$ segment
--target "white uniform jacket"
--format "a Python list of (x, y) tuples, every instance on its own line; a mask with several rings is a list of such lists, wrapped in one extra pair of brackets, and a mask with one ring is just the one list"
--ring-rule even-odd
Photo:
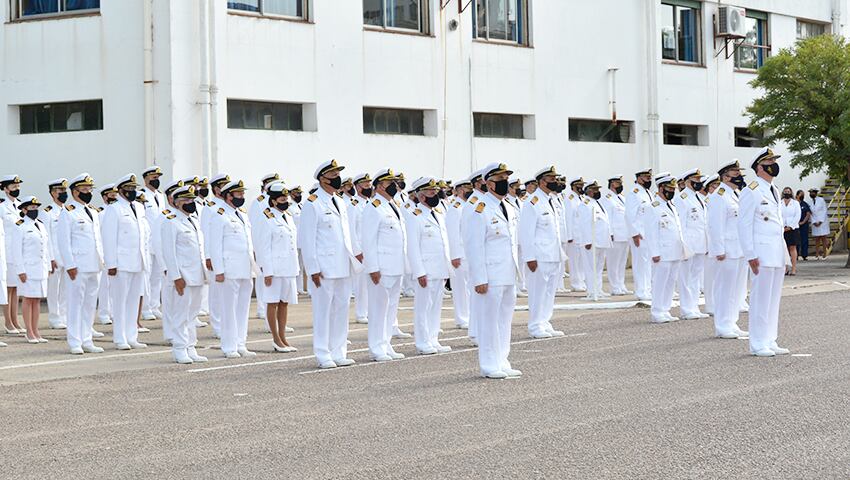
[(96, 273), (102, 271), (104, 264), (104, 254), (100, 222), (102, 214), (92, 207), (83, 205), (73, 200), (69, 200), (61, 212), (56, 234), (58, 247), (64, 268), (68, 270), (75, 268), (82, 273)]
[(469, 217), (469, 222), (464, 229), (464, 240), (470, 273), (470, 281), (473, 286), (486, 284), (494, 286), (504, 286), (515, 285), (518, 272), (517, 237), (514, 225), (514, 212), (509, 205), (505, 205), (506, 217), (500, 206), (500, 200), (488, 192), (473, 209)]
[(557, 209), (555, 196), (544, 193), (541, 189), (537, 189), (533, 194), (529, 195), (519, 215), (518, 234), (519, 249), (522, 253), (522, 262), (536, 261), (541, 262), (562, 262), (565, 258), (562, 245), (560, 222)]
[(683, 228), (683, 237), (690, 251), (696, 254), (706, 254), (708, 249), (707, 242), (707, 222), (705, 204), (692, 189), (686, 188), (674, 198), (674, 203), (679, 213), (680, 221)]
[(784, 224), (780, 204), (780, 192), (770, 183), (759, 177), (742, 190), (740, 204), (739, 236), (745, 260), (759, 259), (760, 266), (767, 267), (784, 268), (788, 254), (786, 245), (784, 241)]
[(224, 274), (226, 279), (251, 279), (253, 274), (256, 270), (250, 224), (247, 212), (243, 209), (237, 210), (227, 204), (216, 210), (216, 216), (210, 221), (210, 231), (206, 246), (209, 250), (208, 254), (212, 262), (214, 275)]
[(450, 274), (449, 244), (444, 214), (441, 207), (430, 209), (425, 204), (413, 210), (411, 218), (406, 226), (408, 260), (410, 267), (410, 272), (414, 278), (425, 276), (430, 279), (448, 279)]
[(650, 257), (660, 257), (661, 261), (679, 261), (690, 257), (685, 245), (678, 213), (674, 204), (659, 199), (650, 204), (645, 214), (645, 236), (650, 250)]
[(207, 281), (205, 264), (204, 239), (197, 217), (187, 215), (181, 210), (165, 217), (161, 223), (161, 231), (162, 259), (168, 281), (173, 281), (182, 278), (188, 286), (201, 286)]
[(630, 190), (626, 197), (626, 222), (630, 238), (638, 235), (645, 236), (644, 216), (647, 212), (654, 201), (653, 195), (644, 187), (636, 184), (632, 190)]
[(598, 248), (611, 248), (613, 245), (611, 237), (612, 234), (611, 229), (610, 220), (607, 212), (602, 205), (600, 200), (595, 200), (589, 197), (585, 197), (577, 211), (578, 215), (575, 232), (575, 241), (581, 246), (592, 245)]
[(261, 212), (260, 218), (252, 226), (253, 241), (261, 277), (271, 276), (276, 277), (297, 277), (300, 272), (297, 250), (297, 229), (293, 216), (287, 211), (282, 211), (268, 207)]
[(346, 206), (344, 201), (335, 195), (330, 195), (321, 188), (304, 203), (298, 230), (298, 245), (301, 250), (303, 262), (307, 276), (321, 272), (325, 278), (345, 278), (363, 269), (355, 255), (361, 253), (353, 251), (351, 240)]
[(147, 262), (149, 255), (146, 237), (149, 233), (143, 224), (144, 220), (144, 209), (135, 202), (131, 203), (126, 201), (122, 196), (117, 201), (106, 207), (102, 224), (102, 235), (106, 269), (116, 268), (120, 271), (131, 272), (140, 272), (149, 268)]
[(42, 212), (39, 217), (45, 227), (46, 227), (51, 251), (51, 256), (60, 268), (64, 266), (58, 246), (58, 226), (61, 213), (64, 208), (61, 206), (55, 204), (51, 204), (44, 207)]
[(721, 185), (710, 195), (707, 201), (708, 219), (708, 232), (709, 244), (708, 253), (713, 257), (723, 255), (734, 260), (743, 256), (739, 239), (738, 227), (739, 215), (739, 195), (735, 190), (725, 185)]
[(614, 242), (627, 242), (631, 237), (628, 230), (626, 219), (626, 206), (625, 199), (623, 194), (618, 194), (610, 189), (606, 189), (601, 200), (603, 206), (608, 214)]
[(385, 275), (401, 275), (408, 273), (407, 262), (406, 229), (402, 211), (395, 202), (391, 203), (385, 197), (376, 197), (364, 209), (361, 220), (361, 233), (365, 268), (367, 273), (379, 272)]
[(452, 260), (457, 259), (464, 259), (465, 255), (461, 230), (461, 225), (463, 206), (467, 203), (461, 198), (454, 198), (448, 206), (445, 217), (445, 221), (449, 245), (449, 255)]
[(28, 281), (38, 281), (47, 279), (50, 271), (52, 257), (46, 228), (41, 221), (26, 217), (17, 221), (12, 237), (12, 248), (13, 254), (10, 258), (12, 271), (17, 275), (26, 274)]

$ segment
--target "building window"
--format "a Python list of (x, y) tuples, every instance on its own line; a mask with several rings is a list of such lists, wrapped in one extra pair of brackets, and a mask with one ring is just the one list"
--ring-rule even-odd
[(754, 132), (745, 127), (737, 127), (734, 129), (735, 137), (735, 147), (757, 148), (761, 148), (765, 146), (764, 141), (764, 133)]
[(735, 56), (735, 67), (741, 69), (755, 70), (761, 67), (770, 55), (770, 51), (768, 21), (768, 14), (761, 12), (747, 10), (745, 21), (747, 33), (745, 38), (740, 46), (736, 49)]
[(661, 27), (662, 58), (667, 61), (700, 64), (702, 59), (702, 44), (701, 3), (696, 1), (680, 0), (671, 0), (662, 2)]
[(91, 130), (103, 130), (102, 100), (27, 105), (19, 106), (20, 120), (20, 134), (29, 134), (65, 132)]
[(664, 144), (669, 145), (700, 146), (704, 146), (708, 144), (707, 139), (707, 126), (675, 124), (663, 124), (663, 130)]
[(525, 45), (530, 45), (529, 24), (529, 0), (475, 0), (473, 18), (475, 19), (474, 32), (475, 38), (489, 40), (503, 41)]
[(797, 34), (797, 39), (800, 40), (822, 35), (828, 32), (828, 25), (826, 24), (797, 20), (796, 24)]
[(634, 142), (634, 122), (630, 121), (597, 120), (587, 119), (577, 119), (571, 118), (569, 121), (569, 140), (580, 142), (632, 143)]
[(229, 0), (227, 4), (228, 9), (256, 13), (262, 15), (280, 16), (300, 18), (306, 18), (306, 0)]
[(79, 13), (91, 12), (99, 10), (100, 6), (100, 0), (12, 0), (12, 4), (15, 8), (16, 18), (20, 18)]
[(423, 33), (428, 33), (429, 4), (428, 0), (363, 0), (363, 23), (366, 25), (390, 29), (396, 29), (417, 31)]
[(476, 137), (499, 138), (507, 138), (520, 139), (525, 138), (524, 125), (524, 116), (512, 114), (478, 113), (474, 113), (474, 134)]
[(421, 135), (425, 135), (424, 127), (425, 119), (425, 112), (421, 110), (397, 109), (364, 107), (363, 112), (363, 133), (372, 134)]
[(299, 131), (304, 131), (303, 110), (303, 104), (263, 102), (227, 99), (228, 128), (237, 129), (280, 130)]

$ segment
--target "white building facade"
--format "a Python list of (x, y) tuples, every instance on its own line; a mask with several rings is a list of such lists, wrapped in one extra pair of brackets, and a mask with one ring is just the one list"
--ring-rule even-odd
[[(21, 174), (26, 192), (44, 196), (47, 180), (88, 170), (101, 184), (156, 163), (171, 177), (227, 172), (255, 187), (262, 174), (277, 170), (288, 183), (310, 186), (312, 170), (319, 162), (333, 157), (349, 167), (348, 173), (392, 167), (412, 178), (425, 174), (457, 179), (492, 161), (506, 162), (524, 177), (551, 163), (564, 172), (603, 179), (649, 166), (677, 174), (695, 166), (710, 172), (727, 159), (738, 158), (747, 163), (759, 146), (759, 138), (746, 130), (745, 108), (758, 93), (749, 84), (764, 59), (809, 34), (842, 33), (847, 0), (736, 0), (735, 4), (689, 0), (1, 0), (0, 13), (6, 20), (0, 40), (0, 103), (8, 110), (0, 118), (0, 172)], [(746, 8), (743, 39), (716, 38), (730, 7)], [(822, 175), (801, 180), (787, 167), (777, 183), (799, 188), (823, 183)]]

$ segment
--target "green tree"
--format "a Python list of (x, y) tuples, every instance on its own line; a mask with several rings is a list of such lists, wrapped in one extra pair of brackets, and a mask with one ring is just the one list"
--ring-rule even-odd
[(750, 129), (764, 133), (767, 144), (783, 141), (793, 155), (790, 165), (801, 169), (801, 178), (823, 170), (831, 177), (850, 185), (850, 46), (842, 36), (822, 35), (796, 42), (795, 47), (783, 49), (760, 68), (756, 79), (751, 82), (751, 86), (763, 90), (763, 95), (746, 108), (751, 120)]

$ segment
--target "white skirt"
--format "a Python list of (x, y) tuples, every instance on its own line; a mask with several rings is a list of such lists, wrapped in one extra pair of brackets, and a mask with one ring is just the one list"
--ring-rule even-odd
[(0, 278), (0, 305), (4, 305), (8, 304), (7, 289), (6, 278)]
[(5, 282), (8, 288), (15, 288), (20, 282), (18, 276), (14, 273), (12, 271), (11, 265), (7, 264), (7, 268)]
[(812, 236), (818, 237), (819, 236), (826, 236), (830, 234), (830, 225), (828, 221), (827, 221), (818, 226), (814, 226), (812, 223)]
[(17, 294), (19, 297), (34, 298), (46, 298), (47, 294), (47, 287), (48, 283), (47, 279), (39, 280), (28, 279), (26, 282), (22, 282), (18, 281), (17, 290)]
[(264, 280), (259, 280), (260, 288), (259, 297), (262, 302), (268, 304), (284, 303), (291, 304), (298, 304), (298, 298), (296, 277), (272, 277), (272, 285), (266, 286)]

